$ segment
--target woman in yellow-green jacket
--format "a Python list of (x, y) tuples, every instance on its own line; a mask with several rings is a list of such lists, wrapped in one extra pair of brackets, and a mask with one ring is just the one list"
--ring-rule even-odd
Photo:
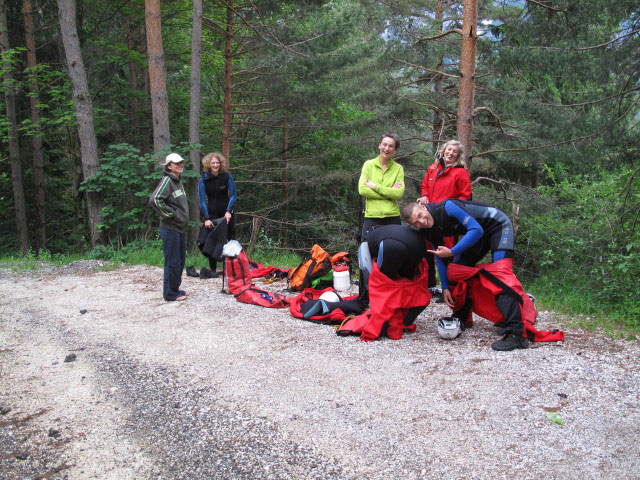
[(363, 166), (359, 182), (359, 194), (365, 198), (366, 205), (362, 233), (362, 240), (366, 240), (366, 235), (377, 225), (401, 224), (398, 202), (402, 197), (404, 192), (404, 174), (403, 167), (392, 159), (400, 144), (397, 134), (382, 134), (378, 148), (381, 155), (373, 159), (366, 161)]

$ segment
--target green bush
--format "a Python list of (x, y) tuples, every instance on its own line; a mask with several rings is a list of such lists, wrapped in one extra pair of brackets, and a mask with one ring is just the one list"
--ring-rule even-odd
[(636, 171), (624, 168), (615, 172), (603, 171), (600, 175), (559, 181), (552, 186), (542, 187), (537, 190), (545, 200), (542, 208), (530, 212), (521, 223), (520, 234), (526, 238), (528, 248), (536, 264), (534, 287), (555, 306), (563, 304), (572, 311), (591, 315), (604, 316), (633, 328), (640, 328), (640, 298), (637, 285), (640, 274), (640, 238), (638, 234), (638, 206), (640, 202), (640, 181)]

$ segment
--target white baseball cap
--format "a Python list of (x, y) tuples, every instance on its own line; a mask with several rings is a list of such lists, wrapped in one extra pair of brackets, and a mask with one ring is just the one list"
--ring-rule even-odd
[(186, 161), (179, 154), (175, 153), (171, 153), (167, 155), (167, 156), (164, 163), (165, 166), (169, 164), (170, 163), (182, 163)]

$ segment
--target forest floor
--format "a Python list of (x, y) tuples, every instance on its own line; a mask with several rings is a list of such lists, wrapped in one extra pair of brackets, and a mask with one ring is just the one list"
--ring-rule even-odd
[[(640, 479), (640, 342), (613, 339), (601, 333), (581, 330), (549, 312), (540, 312), (538, 329), (564, 328), (567, 337), (563, 343), (537, 344), (526, 350), (494, 353), (489, 346), (497, 337), (494, 326), (482, 319), (453, 342), (439, 339), (434, 320), (449, 310), (441, 304), (432, 304), (417, 318), (417, 331), (398, 341), (361, 342), (357, 337), (338, 337), (331, 327), (294, 319), (287, 311), (240, 304), (232, 296), (220, 293), (221, 281), (185, 277), (183, 287), (192, 293), (186, 302), (161, 301), (162, 269), (139, 266), (98, 272), (96, 262), (77, 262), (65, 267), (43, 267), (30, 272), (0, 269), (0, 479), (373, 479)], [(553, 423), (547, 413), (556, 412), (565, 424)]]

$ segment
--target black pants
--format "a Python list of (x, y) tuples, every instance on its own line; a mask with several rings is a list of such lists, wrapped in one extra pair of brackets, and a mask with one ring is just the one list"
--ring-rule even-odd
[[(227, 240), (232, 240), (236, 239), (236, 223), (235, 214), (232, 214), (231, 218), (228, 224), (228, 233)], [(209, 262), (210, 268), (215, 273), (217, 266), (217, 261), (212, 258), (208, 258)], [(220, 216), (224, 216), (224, 214)]]
[[(495, 300), (497, 308), (502, 314), (505, 319), (501, 322), (494, 324), (501, 329), (500, 334), (512, 332), (520, 337), (524, 331), (524, 324), (522, 318), (519, 304), (514, 297), (506, 293), (502, 293), (497, 295)], [(473, 305), (471, 299), (467, 297), (463, 306), (458, 310), (453, 312), (453, 316), (459, 318), (462, 324), (466, 324), (471, 315), (471, 310)]]
[(167, 301), (173, 301), (177, 298), (186, 294), (179, 289), (182, 277), (182, 272), (184, 268), (186, 255), (186, 236), (184, 232), (175, 231), (160, 227), (160, 235), (163, 242), (164, 266), (163, 291), (163, 298)]

